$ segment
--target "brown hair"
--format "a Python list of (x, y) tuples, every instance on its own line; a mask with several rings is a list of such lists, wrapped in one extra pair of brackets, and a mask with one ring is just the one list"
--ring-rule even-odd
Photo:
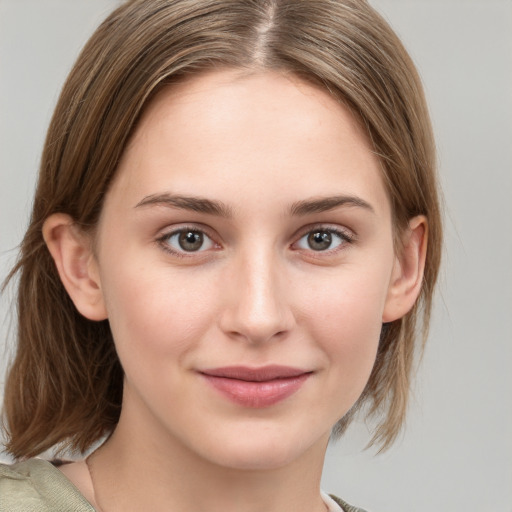
[(420, 80), (409, 56), (388, 24), (364, 0), (130, 0), (113, 12), (96, 31), (83, 50), (65, 84), (48, 131), (30, 224), (22, 244), (19, 260), (7, 279), (19, 274), (17, 351), (7, 378), (4, 402), (8, 451), (16, 457), (33, 456), (57, 444), (83, 451), (115, 427), (120, 413), (123, 375), (107, 321), (93, 323), (80, 315), (66, 293), (42, 237), (42, 222), (56, 211), (68, 214), (85, 230), (96, 226), (106, 192), (128, 141), (146, 105), (161, 88), (206, 69), (227, 67), (283, 70), (322, 87), (351, 108), (364, 127), (380, 159), (393, 210), (396, 233), (400, 233), (412, 217), (422, 213), (428, 218), (429, 239), (423, 287), (417, 305), (403, 318), (383, 327), (376, 363), (363, 395), (351, 412), (335, 426), (334, 434), (341, 434), (358, 406), (366, 404), (368, 414), (381, 418), (372, 440), (387, 447), (396, 437), (405, 415), (417, 335), (416, 320), (422, 314), (422, 333), (425, 340), (441, 252), (441, 224), (436, 181), (434, 143)]

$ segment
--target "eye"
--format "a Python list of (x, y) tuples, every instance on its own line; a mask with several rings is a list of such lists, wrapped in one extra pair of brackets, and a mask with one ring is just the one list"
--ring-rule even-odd
[(206, 251), (214, 247), (215, 244), (210, 237), (200, 230), (184, 228), (173, 232), (164, 236), (159, 239), (160, 243), (164, 245), (164, 248), (174, 253), (189, 253)]
[(300, 249), (310, 250), (318, 252), (334, 250), (343, 244), (351, 242), (351, 237), (347, 234), (334, 229), (316, 229), (311, 231), (310, 231), (301, 237), (295, 245)]

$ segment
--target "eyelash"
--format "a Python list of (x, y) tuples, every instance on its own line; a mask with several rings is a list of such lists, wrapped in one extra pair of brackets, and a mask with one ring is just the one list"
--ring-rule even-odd
[[(303, 248), (297, 248), (293, 250), (304, 250), (316, 255), (332, 255), (344, 249), (346, 245), (354, 243), (355, 239), (355, 235), (349, 231), (323, 225), (308, 227), (291, 246), (292, 248), (306, 237), (315, 233), (322, 233), (336, 236), (340, 241), (336, 247), (323, 250), (318, 250)], [(166, 233), (156, 239), (157, 242), (163, 250), (174, 256), (181, 258), (194, 257), (208, 250), (200, 249), (196, 251), (176, 250), (171, 248), (169, 242), (172, 238), (183, 233), (194, 233), (201, 234), (206, 239), (208, 239), (213, 246), (220, 247), (206, 231), (204, 228), (193, 226), (184, 226)]]
[(183, 233), (195, 233), (203, 235), (204, 239), (210, 240), (213, 246), (220, 247), (205, 230), (206, 229), (195, 226), (184, 226), (168, 232), (157, 238), (157, 242), (163, 250), (174, 256), (181, 258), (185, 258), (200, 254), (206, 251), (202, 250), (195, 251), (175, 250), (169, 245), (169, 241), (175, 236), (177, 236)]
[[(324, 225), (318, 225), (316, 226), (309, 226), (307, 230), (303, 231), (300, 237), (292, 246), (296, 245), (306, 237), (316, 233), (322, 233), (336, 236), (340, 240), (336, 247), (323, 250), (303, 249), (315, 255), (332, 255), (340, 251), (345, 249), (347, 244), (351, 244), (356, 241), (354, 233), (350, 231)], [(302, 250), (301, 247), (295, 250)]]

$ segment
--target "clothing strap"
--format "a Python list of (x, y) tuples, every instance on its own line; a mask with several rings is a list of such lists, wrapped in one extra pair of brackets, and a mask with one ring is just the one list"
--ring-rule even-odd
[(355, 507), (347, 503), (341, 499), (336, 496), (330, 494), (329, 496), (339, 505), (341, 506), (344, 512), (366, 512), (366, 511), (360, 508)]

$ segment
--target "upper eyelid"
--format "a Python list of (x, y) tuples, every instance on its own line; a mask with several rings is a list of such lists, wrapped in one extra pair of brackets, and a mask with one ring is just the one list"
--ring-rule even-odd
[(175, 234), (180, 232), (189, 230), (190, 231), (200, 232), (212, 239), (219, 238), (219, 235), (215, 236), (212, 229), (204, 225), (195, 223), (184, 223), (170, 227), (170, 226), (160, 229), (157, 235), (158, 239), (169, 237)]
[(306, 226), (305, 226), (296, 231), (294, 237), (302, 238), (303, 236), (316, 230), (322, 231), (326, 231), (335, 233), (339, 233), (346, 236), (347, 238), (354, 239), (356, 238), (356, 234), (354, 230), (347, 227), (329, 223), (316, 223)]

